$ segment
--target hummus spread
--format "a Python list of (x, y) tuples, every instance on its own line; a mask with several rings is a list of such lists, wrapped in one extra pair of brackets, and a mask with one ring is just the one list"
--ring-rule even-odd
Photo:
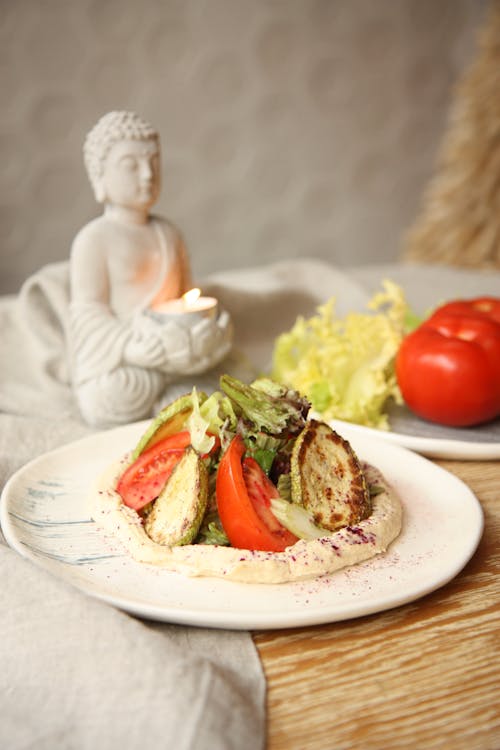
[(381, 490), (373, 499), (373, 510), (369, 517), (354, 526), (348, 526), (321, 538), (310, 541), (302, 540), (280, 553), (244, 550), (231, 547), (200, 544), (168, 547), (157, 543), (148, 537), (137, 512), (125, 506), (115, 488), (126, 462), (126, 458), (107, 469), (98, 479), (90, 496), (91, 514), (94, 521), (122, 545), (134, 560), (191, 576), (210, 576), (251, 583), (280, 583), (316, 577), (359, 563), (384, 552), (400, 532), (402, 523), (402, 508), (398, 497), (378, 470), (366, 464), (364, 468), (368, 484), (377, 485)]

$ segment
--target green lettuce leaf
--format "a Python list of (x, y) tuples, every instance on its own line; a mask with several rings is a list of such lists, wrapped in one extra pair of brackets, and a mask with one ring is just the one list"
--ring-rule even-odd
[(376, 428), (388, 429), (388, 420), (385, 411), (388, 402), (391, 398), (400, 403), (401, 398), (395, 374), (394, 361), (411, 314), (401, 287), (390, 281), (385, 281), (381, 292), (375, 295), (369, 304), (369, 313), (350, 313), (344, 318), (336, 317), (334, 297), (318, 308), (317, 314), (309, 319), (299, 317), (291, 330), (280, 335), (274, 344), (272, 378), (304, 394), (311, 402), (312, 408), (326, 420), (339, 419)]
[(209, 453), (215, 442), (215, 438), (211, 435), (207, 434), (211, 423), (201, 415), (200, 406), (196, 388), (192, 389), (192, 399), (193, 409), (187, 420), (186, 425), (190, 433), (192, 447), (201, 454)]
[[(248, 434), (257, 434), (261, 431), (273, 436), (279, 437), (284, 435), (297, 434), (303, 429), (310, 406), (309, 402), (295, 391), (266, 378), (258, 379), (249, 386), (228, 375), (222, 375), (220, 379), (220, 387), (230, 400), (235, 412), (246, 424)], [(240, 432), (244, 433), (243, 427)]]

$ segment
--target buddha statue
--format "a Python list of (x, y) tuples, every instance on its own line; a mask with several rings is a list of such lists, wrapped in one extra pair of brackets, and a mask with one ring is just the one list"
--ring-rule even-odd
[(74, 238), (70, 258), (70, 304), (67, 330), (72, 385), (80, 412), (86, 422), (94, 426), (111, 426), (148, 417), (168, 385), (178, 377), (205, 372), (216, 365), (229, 351), (231, 344), (231, 322), (228, 314), (222, 310), (215, 318), (202, 320), (188, 327), (170, 318), (166, 323), (149, 312), (165, 301), (181, 297), (192, 285), (189, 259), (180, 233), (168, 220), (150, 213), (160, 194), (160, 146), (158, 134), (152, 126), (134, 113), (119, 111), (104, 115), (89, 133), (84, 143), (84, 160), (96, 200), (104, 206), (102, 215), (85, 225)]

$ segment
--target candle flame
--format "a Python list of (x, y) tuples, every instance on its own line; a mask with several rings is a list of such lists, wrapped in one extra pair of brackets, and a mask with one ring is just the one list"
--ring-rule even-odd
[(186, 305), (189, 305), (195, 302), (199, 298), (201, 294), (201, 290), (198, 288), (194, 288), (187, 291), (182, 297), (183, 300)]

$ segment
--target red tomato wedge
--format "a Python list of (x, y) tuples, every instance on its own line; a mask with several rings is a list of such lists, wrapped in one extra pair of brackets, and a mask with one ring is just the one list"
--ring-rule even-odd
[[(190, 433), (186, 430), (167, 437), (154, 444), (140, 455), (124, 472), (117, 485), (117, 491), (123, 499), (124, 504), (136, 510), (140, 510), (157, 497), (165, 485), (176, 465), (180, 460), (185, 450), (191, 443)], [(220, 439), (216, 437), (215, 443), (210, 453), (216, 451), (220, 445)]]
[(183, 431), (160, 441), (142, 453), (124, 472), (117, 485), (117, 491), (123, 499), (124, 504), (136, 510), (140, 510), (159, 495), (174, 468), (181, 458), (185, 449), (190, 443), (190, 435), (188, 431)]
[(246, 449), (241, 438), (237, 435), (231, 442), (228, 449), (220, 461), (216, 483), (216, 493), (218, 510), (222, 525), (233, 547), (244, 549), (280, 552), (297, 542), (298, 538), (284, 527), (276, 518), (271, 510), (270, 503), (271, 498), (280, 496), (277, 490), (255, 460), (249, 457), (243, 458)]

